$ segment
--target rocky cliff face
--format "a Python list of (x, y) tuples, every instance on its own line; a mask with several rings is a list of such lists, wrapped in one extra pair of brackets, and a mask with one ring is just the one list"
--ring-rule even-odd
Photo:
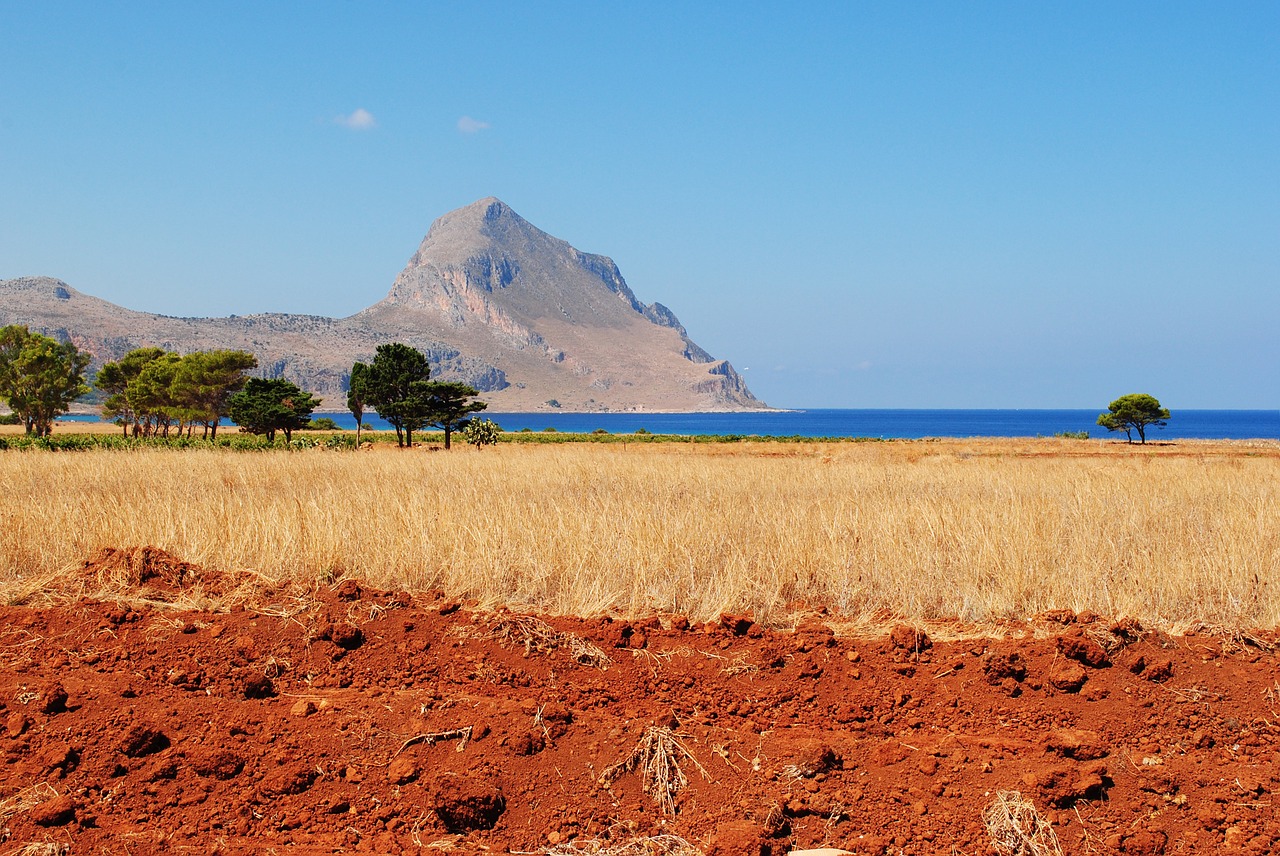
[(0, 281), (0, 325), (18, 323), (76, 344), (94, 355), (95, 366), (145, 344), (176, 350), (240, 348), (257, 354), (264, 375), (287, 378), (325, 397), (328, 409), (343, 409), (350, 366), (357, 360), (369, 361), (377, 344), (399, 340), (427, 352), (435, 378), (465, 381), (479, 389), (494, 411), (526, 411), (560, 407), (567, 410), (715, 410), (763, 407), (729, 363), (716, 360), (693, 342), (674, 314), (663, 305), (640, 303), (611, 259), (580, 251), (534, 227), (497, 199), (489, 198), (438, 218), (384, 299), (348, 319), (276, 314), (207, 318), (174, 318), (132, 311), (81, 293), (57, 280), (39, 277)]

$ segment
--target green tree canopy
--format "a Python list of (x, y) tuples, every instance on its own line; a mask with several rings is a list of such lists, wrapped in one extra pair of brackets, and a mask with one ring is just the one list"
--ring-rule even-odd
[(142, 433), (146, 436), (161, 434), (167, 437), (173, 424), (182, 420), (183, 415), (174, 392), (174, 384), (181, 359), (177, 353), (164, 352), (144, 364), (136, 377), (129, 382), (125, 395), (138, 419), (143, 425)]
[(469, 414), (481, 411), (487, 408), (487, 403), (470, 400), (479, 393), (475, 388), (460, 382), (431, 382), (426, 384), (429, 406), (427, 424), (442, 429), (445, 436), (445, 448), (449, 450), (451, 434), (467, 425)]
[(219, 420), (229, 415), (229, 399), (248, 380), (244, 372), (257, 366), (257, 359), (249, 352), (229, 350), (190, 353), (182, 356), (153, 347), (131, 350), (118, 361), (104, 364), (94, 383), (107, 396), (103, 403), (103, 416), (123, 426), (126, 435), (131, 431), (135, 436), (168, 435), (170, 426), (176, 423), (180, 432), (203, 424), (205, 437), (215, 437)]
[(0, 395), (24, 423), (27, 433), (49, 436), (55, 417), (68, 411), (72, 401), (90, 390), (84, 383), (84, 372), (91, 359), (89, 354), (80, 352), (71, 342), (62, 343), (37, 333), (31, 333), (26, 326), (12, 325), (0, 329)]
[(431, 413), (431, 403), (428, 389), (430, 370), (425, 354), (403, 343), (391, 343), (378, 346), (371, 364), (356, 363), (352, 371), (353, 382), (362, 395), (361, 404), (370, 406), (396, 430), (399, 447), (412, 446), (412, 432), (425, 426)]
[(318, 399), (287, 380), (275, 379), (250, 378), (242, 390), (231, 396), (229, 406), (231, 419), (246, 432), (265, 435), (269, 443), (273, 442), (277, 431), (284, 432), (286, 442), (291, 441), (292, 431), (304, 428), (310, 420), (311, 414), (319, 403)]
[(132, 428), (135, 435), (142, 433), (141, 418), (128, 398), (129, 384), (136, 380), (145, 366), (166, 353), (163, 349), (156, 347), (146, 347), (132, 350), (124, 355), (119, 361), (107, 362), (100, 368), (93, 385), (106, 394), (102, 407), (102, 414), (104, 418), (113, 420), (122, 427), (127, 436)]
[(215, 438), (219, 421), (230, 414), (230, 400), (233, 394), (243, 388), (248, 380), (245, 372), (258, 366), (257, 359), (252, 353), (235, 350), (216, 350), (207, 352), (193, 352), (182, 357), (173, 381), (176, 403), (186, 421), (205, 426), (205, 435)]
[(1110, 431), (1124, 430), (1126, 434), (1128, 442), (1132, 443), (1132, 432), (1137, 431), (1141, 443), (1145, 444), (1145, 433), (1147, 426), (1165, 427), (1170, 416), (1169, 410), (1162, 408), (1158, 400), (1151, 395), (1143, 394), (1128, 394), (1117, 399), (1108, 406), (1108, 412), (1100, 414), (1096, 423)]

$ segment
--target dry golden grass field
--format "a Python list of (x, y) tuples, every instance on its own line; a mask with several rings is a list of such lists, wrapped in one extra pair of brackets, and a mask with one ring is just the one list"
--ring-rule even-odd
[(445, 589), (451, 596), (557, 614), (682, 613), (706, 621), (725, 611), (750, 611), (763, 621), (784, 623), (800, 603), (838, 610), (852, 623), (900, 618), (990, 625), (1056, 608), (1087, 609), (1175, 630), (1198, 622), (1233, 627), (1280, 627), (1280, 443), (1190, 441), (1141, 447), (1111, 441), (989, 439), (863, 443), (604, 444), (502, 445), (487, 449), (266, 452), (168, 451), (0, 452), (0, 588), (9, 602), (26, 597), (101, 548), (155, 545), (208, 569), (251, 572), (273, 579), (329, 580), (348, 574), (388, 588)]

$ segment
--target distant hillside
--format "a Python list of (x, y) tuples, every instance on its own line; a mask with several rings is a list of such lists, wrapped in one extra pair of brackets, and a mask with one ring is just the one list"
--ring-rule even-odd
[(437, 219), (385, 299), (346, 319), (275, 313), (221, 318), (175, 318), (130, 310), (79, 292), (59, 280), (43, 277), (0, 280), (0, 326), (17, 323), (75, 344), (94, 355), (93, 368), (138, 346), (151, 345), (182, 352), (220, 348), (245, 349), (258, 355), (261, 375), (287, 378), (325, 397), (327, 409), (344, 409), (349, 369), (356, 360), (370, 361), (378, 344), (401, 340), (429, 354), (434, 378), (465, 381), (478, 389), (493, 410), (722, 410), (764, 407), (728, 362), (714, 359), (695, 343), (671, 311), (660, 304), (641, 304), (610, 258), (581, 252), (531, 225), (498, 199), (487, 198)]

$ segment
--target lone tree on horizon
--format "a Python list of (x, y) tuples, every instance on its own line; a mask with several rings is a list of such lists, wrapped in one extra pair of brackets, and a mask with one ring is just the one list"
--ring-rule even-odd
[(1097, 420), (1097, 424), (1111, 431), (1125, 430), (1128, 442), (1132, 444), (1132, 432), (1136, 430), (1142, 444), (1145, 444), (1145, 431), (1147, 426), (1153, 425), (1159, 428), (1165, 427), (1171, 415), (1169, 410), (1162, 408), (1158, 400), (1149, 394), (1129, 394), (1118, 398), (1109, 405), (1108, 412), (1100, 414)]

